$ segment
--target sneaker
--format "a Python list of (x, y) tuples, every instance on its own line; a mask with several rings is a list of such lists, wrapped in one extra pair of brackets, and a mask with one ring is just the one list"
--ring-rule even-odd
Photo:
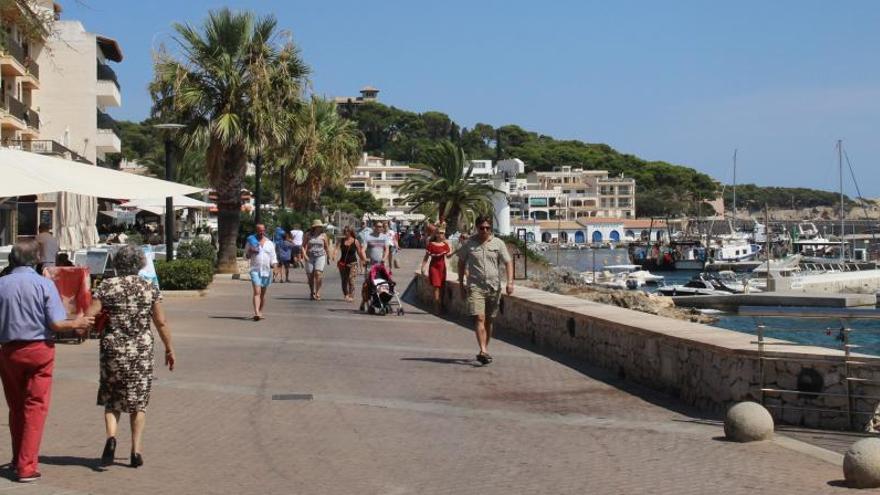
[(42, 474), (38, 472), (34, 472), (33, 474), (26, 476), (19, 476), (18, 478), (18, 482), (23, 483), (27, 483), (34, 482), (40, 479)]
[(476, 360), (482, 364), (482, 365), (486, 365), (492, 362), (492, 357), (487, 354), (481, 353), (476, 356)]

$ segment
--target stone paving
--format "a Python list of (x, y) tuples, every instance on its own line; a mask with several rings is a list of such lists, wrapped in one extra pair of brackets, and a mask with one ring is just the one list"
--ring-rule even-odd
[[(127, 468), (128, 426), (121, 428), (117, 463), (105, 471), (96, 466), (103, 444), (102, 410), (95, 405), (97, 374), (97, 342), (58, 346), (54, 397), (40, 460), (44, 479), (30, 486), (0, 479), (0, 493), (31, 494), (125, 493), (460, 494), (588, 494), (819, 493), (840, 492), (841, 467), (780, 442), (737, 444), (721, 441), (722, 429), (663, 396), (620, 382), (601, 371), (534, 353), (509, 343), (494, 340), (491, 349), (496, 361), (488, 367), (474, 366), (475, 342), (469, 329), (408, 306), (406, 316), (366, 316), (342, 300), (335, 271), (329, 269), (324, 301), (311, 302), (300, 270), (293, 284), (273, 284), (264, 322), (250, 322), (249, 283), (235, 280), (216, 280), (207, 297), (165, 299), (180, 364), (174, 373), (158, 369), (145, 432), (144, 467)], [(420, 252), (408, 252), (397, 278), (403, 287)], [(1, 438), (0, 458), (10, 456), (7, 436)]]

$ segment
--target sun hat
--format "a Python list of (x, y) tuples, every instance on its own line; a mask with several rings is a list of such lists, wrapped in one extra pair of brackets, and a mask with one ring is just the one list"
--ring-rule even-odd
[(319, 227), (323, 228), (324, 226), (324, 225), (320, 219), (316, 219), (312, 222), (311, 227), (312, 228)]

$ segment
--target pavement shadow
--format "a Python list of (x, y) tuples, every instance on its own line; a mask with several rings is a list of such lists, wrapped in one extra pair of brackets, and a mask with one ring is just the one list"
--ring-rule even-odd
[(481, 364), (476, 364), (474, 360), (457, 358), (444, 358), (423, 357), (419, 358), (401, 358), (400, 361), (415, 361), (442, 364), (450, 364), (467, 366), (472, 367), (481, 367)]
[(209, 318), (214, 319), (225, 319), (232, 320), (249, 321), (253, 321), (253, 316), (238, 316), (216, 315), (209, 315)]
[(845, 488), (847, 489), (851, 488), (847, 481), (845, 480), (832, 480), (827, 483), (829, 486), (837, 488)]
[[(652, 404), (698, 420), (718, 420), (722, 416), (717, 413), (703, 411), (687, 404), (671, 393), (659, 391), (637, 383), (628, 379), (622, 371), (617, 372), (588, 363), (579, 358), (533, 344), (530, 340), (510, 334), (499, 328), (493, 338), (536, 354), (541, 355), (588, 377), (614, 387), (624, 392), (638, 397)], [(427, 306), (417, 300), (414, 288), (414, 284), (410, 283), (404, 293), (403, 300), (414, 307), (426, 312)], [(470, 318), (445, 314), (437, 317), (446, 321), (458, 324), (469, 330), (472, 324)]]
[(39, 456), (39, 462), (47, 465), (66, 466), (76, 466), (88, 468), (97, 472), (102, 472), (106, 470), (101, 464), (100, 458), (88, 458), (73, 456)]

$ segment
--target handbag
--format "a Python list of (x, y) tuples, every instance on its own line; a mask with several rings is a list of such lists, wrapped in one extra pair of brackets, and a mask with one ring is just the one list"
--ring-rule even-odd
[(343, 255), (342, 255), (337, 263), (337, 267), (341, 272), (348, 267), (348, 263), (343, 260), (347, 259), (351, 248), (354, 244), (354, 242), (346, 247), (343, 243), (343, 247), (345, 247), (345, 251)]

